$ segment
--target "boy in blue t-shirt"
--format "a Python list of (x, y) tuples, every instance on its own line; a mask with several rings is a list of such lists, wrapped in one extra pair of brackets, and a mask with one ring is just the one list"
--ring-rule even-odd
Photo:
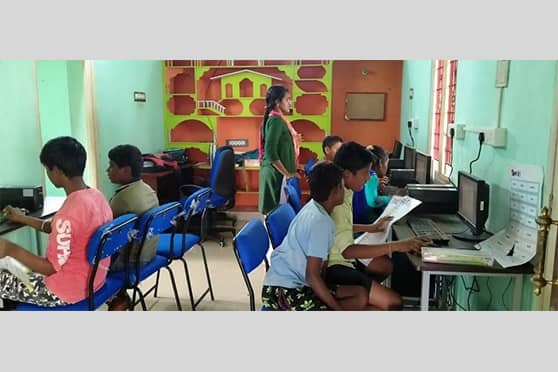
[(361, 286), (340, 286), (332, 294), (322, 278), (322, 268), (327, 258), (335, 237), (335, 226), (330, 214), (334, 207), (341, 204), (344, 199), (344, 190), (341, 168), (329, 161), (321, 161), (314, 165), (308, 175), (311, 196), (311, 200), (304, 206), (291, 223), (286, 236), (281, 245), (272, 252), (270, 267), (264, 278), (262, 293), (263, 306), (269, 310), (360, 310), (366, 307), (368, 300), (367, 291)]

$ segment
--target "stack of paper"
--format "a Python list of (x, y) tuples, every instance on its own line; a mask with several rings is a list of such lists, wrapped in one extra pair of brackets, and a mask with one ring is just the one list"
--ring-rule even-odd
[(494, 261), (493, 257), (482, 252), (470, 250), (445, 248), (431, 247), (422, 247), (422, 262), (440, 263), (484, 266), (492, 266)]

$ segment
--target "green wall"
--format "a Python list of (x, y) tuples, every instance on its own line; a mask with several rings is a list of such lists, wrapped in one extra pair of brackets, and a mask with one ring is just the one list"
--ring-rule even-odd
[[(42, 185), (42, 167), (39, 161), (39, 154), (41, 145), (39, 131), (35, 75), (35, 65), (33, 61), (0, 61), (0, 158), (4, 159), (0, 172), (0, 185)], [(31, 252), (36, 252), (36, 247), (34, 243), (34, 232), (29, 228), (23, 228), (2, 237), (27, 247)]]
[[(484, 146), (479, 160), (473, 164), (473, 174), (487, 181), (491, 186), (490, 201), (490, 214), (487, 226), (488, 231), (496, 232), (507, 224), (509, 216), (509, 180), (506, 169), (513, 162), (542, 165), (546, 175), (548, 160), (549, 140), (554, 107), (557, 61), (511, 61), (508, 87), (503, 92), (501, 119), (501, 127), (507, 128), (508, 136), (506, 148), (496, 148)], [(455, 121), (469, 127), (495, 127), (497, 118), (498, 89), (494, 87), (496, 68), (496, 61), (459, 60), (458, 65)], [(403, 87), (415, 85), (415, 97), (419, 91), (423, 104), (431, 105), (422, 95), (431, 95), (431, 80), (419, 74), (431, 76), (430, 70), (416, 61), (407, 61), (404, 65), (404, 78)], [(451, 177), (455, 183), (458, 170), (468, 171), (470, 161), (476, 157), (478, 150), (478, 136), (474, 133), (466, 133), (465, 140), (454, 140), (454, 171)], [(509, 282), (509, 278), (491, 278), (490, 283), (492, 298), (490, 309), (504, 309), (502, 302), (502, 294)], [(486, 278), (479, 278), (480, 292), (473, 294), (470, 300), (473, 309), (486, 309), (491, 295), (486, 285)], [(524, 280), (522, 309), (530, 309), (532, 304), (532, 286), (527, 275)], [(457, 301), (466, 307), (467, 301), (467, 293), (460, 278), (456, 283)], [(418, 149), (429, 152), (425, 142), (421, 142), (423, 136), (427, 136), (427, 126), (420, 126)], [(504, 298), (507, 309), (511, 306), (512, 285), (506, 290)], [(401, 138), (405, 138), (407, 131), (406, 122), (402, 118)], [(465, 277), (465, 285), (470, 286), (472, 280)], [(420, 112), (427, 112), (427, 107), (421, 107)], [(402, 111), (406, 112), (406, 106), (402, 104)]]
[[(102, 191), (108, 197), (112, 196), (115, 186), (110, 183), (105, 171), (108, 165), (108, 151), (116, 145), (129, 143), (135, 145), (144, 153), (159, 151), (164, 149), (163, 118), (162, 96), (163, 92), (161, 62), (157, 61), (95, 61), (94, 65), (95, 79), (96, 113), (98, 128), (98, 148), (99, 154), (98, 171)], [(146, 93), (146, 102), (133, 102), (133, 91), (141, 91)]]
[[(407, 125), (408, 119), (414, 119), (418, 120), (418, 129), (411, 129), (416, 148), (424, 152), (428, 153), (428, 145), (430, 114), (430, 109), (432, 97), (432, 61), (428, 60), (417, 60), (415, 61), (405, 61), (403, 67), (402, 105), (401, 112), (401, 142), (405, 145), (411, 145), (412, 142)], [(413, 99), (409, 99), (409, 92), (412, 87), (413, 91)]]

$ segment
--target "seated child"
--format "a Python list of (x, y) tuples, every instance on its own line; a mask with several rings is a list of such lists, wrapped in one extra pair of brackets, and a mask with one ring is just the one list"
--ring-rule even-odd
[(324, 159), (329, 161), (333, 161), (335, 154), (340, 146), (343, 144), (343, 140), (341, 137), (337, 136), (326, 136), (322, 142), (322, 148), (324, 155)]
[[(326, 279), (329, 286), (335, 288), (340, 285), (360, 285), (367, 290), (369, 307), (373, 309), (379, 309), (388, 310), (401, 308), (401, 296), (391, 289), (385, 287), (380, 284), (393, 270), (393, 264), (388, 256), (392, 252), (405, 252), (420, 251), (421, 247), (429, 243), (429, 239), (421, 237), (400, 241), (374, 245), (354, 244), (353, 232), (374, 232), (383, 231), (389, 218), (384, 219), (372, 225), (353, 224), (353, 192), (362, 190), (365, 183), (369, 180), (371, 165), (374, 159), (372, 154), (361, 145), (354, 142), (347, 142), (340, 147), (335, 156), (334, 163), (343, 169), (343, 180), (345, 187), (345, 195), (343, 203), (335, 207), (332, 213), (332, 217), (335, 223), (335, 238), (333, 246), (330, 251)], [(372, 259), (367, 266), (358, 261), (359, 258)]]
[(320, 161), (313, 166), (308, 176), (311, 195), (311, 199), (300, 211), (291, 223), (286, 236), (281, 245), (272, 252), (270, 267), (264, 278), (262, 293), (263, 306), (269, 310), (361, 310), (367, 305), (367, 292), (358, 286), (339, 286), (332, 294), (327, 287), (322, 277), (322, 269), (335, 235), (335, 229), (332, 219), (329, 215), (335, 206), (343, 202), (342, 170), (330, 161)]
[[(107, 175), (111, 182), (120, 186), (110, 200), (110, 204), (114, 218), (130, 212), (140, 216), (147, 211), (158, 206), (159, 202), (155, 191), (140, 178), (143, 165), (143, 158), (140, 151), (137, 147), (128, 144), (114, 147), (108, 152), (109, 164)], [(139, 247), (134, 244), (130, 244), (119, 252), (111, 263), (110, 271), (123, 271), (126, 267), (126, 256), (131, 264), (135, 263)], [(150, 261), (155, 255), (158, 242), (158, 235), (147, 240), (141, 250), (140, 257), (140, 264), (144, 264)], [(130, 308), (131, 300), (124, 289), (109, 304), (109, 311), (126, 310)]]
[[(41, 150), (40, 160), (45, 168), (49, 179), (55, 187), (64, 189), (67, 197), (61, 208), (49, 222), (23, 214), (16, 208), (9, 206), (2, 211), (8, 219), (34, 228), (49, 234), (45, 257), (38, 256), (7, 240), (0, 239), (0, 258), (11, 257), (22, 263), (32, 271), (29, 276), (34, 289), (30, 289), (7, 270), (0, 271), (0, 297), (13, 301), (29, 303), (42, 306), (61, 306), (78, 302), (87, 298), (89, 277), (93, 267), (88, 263), (86, 252), (90, 238), (100, 226), (112, 219), (112, 213), (109, 205), (100, 191), (89, 187), (84, 183), (83, 176), (86, 160), (85, 148), (76, 139), (69, 137), (58, 137), (47, 142)], [(94, 290), (101, 288), (104, 283), (110, 262), (110, 257), (100, 261), (94, 284)]]

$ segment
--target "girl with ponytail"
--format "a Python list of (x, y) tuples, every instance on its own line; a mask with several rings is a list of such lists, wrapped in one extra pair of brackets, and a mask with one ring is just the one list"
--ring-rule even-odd
[(259, 155), (261, 162), (259, 177), (259, 209), (261, 213), (266, 214), (276, 207), (281, 199), (282, 186), (288, 178), (299, 177), (296, 171), (296, 167), (301, 137), (294, 129), (285, 116), (291, 109), (291, 97), (286, 87), (276, 85), (269, 88), (266, 94), (265, 105), (265, 112), (260, 133)]

